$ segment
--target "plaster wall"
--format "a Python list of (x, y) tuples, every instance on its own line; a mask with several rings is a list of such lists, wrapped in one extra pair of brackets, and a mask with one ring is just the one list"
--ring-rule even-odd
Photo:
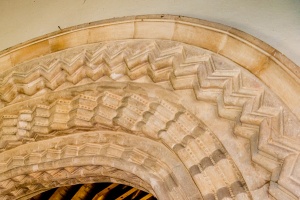
[(300, 65), (300, 0), (242, 0), (232, 0), (228, 1), (222, 0), (212, 0), (208, 1), (202, 0), (163, 0), (102, 0), (53, 0), (49, 1), (45, 0), (0, 0), (0, 51), (14, 45), (24, 42), (35, 37), (55, 31), (71, 26), (109, 18), (126, 16), (131, 15), (156, 14), (169, 14), (180, 15), (203, 19), (224, 24), (234, 27), (250, 34), (264, 41), (280, 51), (297, 64)]

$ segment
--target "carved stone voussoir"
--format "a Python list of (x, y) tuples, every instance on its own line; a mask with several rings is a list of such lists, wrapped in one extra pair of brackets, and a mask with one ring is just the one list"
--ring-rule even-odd
[(29, 197), (37, 192), (59, 186), (112, 180), (129, 184), (151, 192), (159, 199), (298, 199), (300, 195), (300, 163), (299, 159), (300, 143), (300, 78), (291, 62), (283, 58), (269, 46), (259, 43), (250, 36), (224, 26), (193, 19), (170, 16), (141, 16), (97, 23), (67, 30), (35, 41), (0, 54), (0, 198), (13, 199)]

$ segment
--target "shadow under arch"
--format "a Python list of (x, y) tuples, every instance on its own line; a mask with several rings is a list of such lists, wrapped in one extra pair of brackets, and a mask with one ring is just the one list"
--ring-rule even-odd
[[(10, 188), (1, 191), (2, 198), (13, 197), (16, 193), (24, 198), (37, 191), (43, 189), (51, 189), (49, 186), (56, 187), (62, 182), (67, 179), (77, 179), (77, 181), (72, 180), (68, 183), (85, 183), (79, 178), (100, 176), (115, 178), (143, 188), (147, 191), (151, 191), (161, 199), (199, 199), (200, 195), (191, 178), (176, 156), (159, 143), (143, 138), (122, 132), (102, 131), (98, 132), (86, 132), (50, 139), (47, 145), (43, 145), (43, 141), (24, 145), (27, 150), (26, 154), (20, 152), (18, 147), (6, 153), (16, 158), (24, 160), (23, 166), (19, 164), (16, 164), (1, 170), (2, 172), (1, 181), (2, 185), (8, 184)], [(145, 143), (147, 143), (147, 148), (143, 148)]]

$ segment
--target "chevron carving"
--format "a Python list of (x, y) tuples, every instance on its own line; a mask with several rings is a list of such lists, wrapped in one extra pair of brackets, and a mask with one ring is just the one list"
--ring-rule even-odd
[[(93, 96), (80, 94), (69, 100), (59, 99), (50, 105), (37, 105), (31, 110), (24, 110), (14, 118), (4, 119), (2, 125), (2, 130), (15, 130), (14, 134), (8, 133), (9, 139), (14, 139), (21, 142), (28, 142), (32, 138), (37, 138), (41, 136), (46, 136), (54, 132), (73, 129), (77, 127), (94, 129), (92, 127), (102, 126), (115, 129), (117, 127), (133, 132), (142, 133), (148, 137), (161, 140), (170, 148), (174, 150), (183, 161), (187, 169), (193, 174), (193, 178), (199, 187), (203, 186), (203, 182), (211, 181), (211, 187), (204, 187), (200, 188), (201, 193), (207, 195), (217, 194), (217, 190), (228, 188), (227, 192), (229, 196), (233, 195), (244, 196), (243, 199), (248, 199), (247, 194), (247, 189), (241, 176), (230, 160), (226, 151), (210, 131), (202, 128), (203, 125), (192, 115), (177, 105), (167, 101), (150, 98), (136, 94), (130, 94), (122, 96), (107, 91), (98, 95), (95, 91)], [(48, 154), (53, 156), (55, 151), (50, 150), (41, 154), (27, 155), (24, 161), (20, 156), (11, 158), (0, 165), (0, 171), (6, 171), (20, 165), (41, 162), (40, 157), (49, 158)], [(58, 155), (53, 157), (62, 159), (65, 154), (69, 158), (69, 151), (73, 156), (80, 155), (82, 150), (84, 152), (89, 151), (89, 156), (93, 152), (107, 152), (108, 150), (102, 151), (97, 148), (92, 145), (84, 145), (81, 147), (73, 147), (69, 145), (63, 151), (57, 151)], [(3, 148), (8, 148), (7, 144), (15, 143), (8, 140), (3, 144)], [(120, 152), (129, 150), (116, 147)], [(145, 160), (142, 155), (136, 155), (137, 158), (141, 157)], [(235, 190), (236, 186), (241, 189)], [(12, 134), (16, 138), (11, 138)], [(90, 150), (91, 148), (96, 148), (95, 150)], [(219, 174), (218, 179), (215, 174)], [(219, 180), (217, 184), (213, 182)], [(26, 159), (35, 159), (32, 161)], [(145, 165), (143, 162), (139, 165)], [(231, 184), (240, 184), (237, 186)], [(5, 138), (6, 134), (1, 137)], [(109, 148), (106, 144), (105, 148)]]
[[(104, 80), (126, 81), (130, 80), (145, 81), (143, 77), (148, 77), (147, 81), (158, 83), (170, 81), (174, 90), (193, 89), (198, 100), (217, 102), (219, 116), (238, 122), (235, 133), (252, 141), (259, 140), (260, 144), (252, 144), (253, 159), (259, 162), (261, 155), (261, 151), (270, 155), (276, 160), (277, 154), (282, 159), (291, 153), (299, 151), (299, 137), (290, 139), (282, 135), (285, 131), (282, 122), (282, 108), (266, 106), (265, 92), (263, 87), (245, 87), (243, 83), (243, 74), (239, 68), (223, 69), (217, 69), (211, 55), (207, 53), (196, 54), (197, 51), (186, 45), (161, 41), (140, 41), (138, 42), (116, 42), (116, 44), (109, 44), (95, 45), (59, 53), (18, 66), (14, 69), (3, 74), (1, 78), (0, 89), (2, 106), (24, 100), (46, 92), (59, 90), (73, 86)], [(269, 119), (272, 123), (267, 141), (259, 138), (267, 131), (261, 131)], [(272, 171), (280, 159), (267, 167)], [(9, 117), (13, 121), (13, 115)]]
[[(218, 143), (215, 147), (209, 146), (202, 148), (207, 144), (215, 144), (213, 135), (195, 116), (191, 114), (183, 107), (169, 101), (141, 95), (133, 92), (126, 94), (115, 93), (108, 88), (106, 92), (92, 94), (83, 92), (70, 98), (56, 98), (52, 103), (46, 103), (42, 101), (35, 106), (20, 110), (17, 112), (6, 109), (16, 105), (25, 104), (29, 101), (41, 98), (49, 93), (57, 93), (92, 84), (111, 82), (134, 82), (142, 84), (156, 84), (176, 93), (193, 90), (194, 96), (181, 98), (193, 98), (215, 105), (219, 116), (234, 123), (234, 134), (249, 140), (252, 161), (271, 173), (270, 181), (278, 181), (284, 159), (288, 156), (299, 153), (300, 130), (294, 130), (292, 126), (285, 125), (286, 120), (300, 127), (299, 121), (275, 95), (254, 76), (237, 65), (219, 56), (204, 50), (176, 42), (156, 40), (128, 40), (89, 45), (63, 51), (42, 57), (19, 65), (1, 74), (0, 84), (1, 130), (0, 147), (2, 152), (20, 145), (64, 134), (69, 130), (86, 129), (86, 130), (111, 129), (116, 130), (121, 129), (137, 134), (141, 134), (154, 140), (162, 140), (177, 153), (180, 158), (187, 159), (185, 156), (191, 152), (190, 160), (185, 163), (186, 168), (193, 172), (204, 171), (205, 167), (197, 167), (196, 163), (207, 157), (212, 158), (216, 154), (227, 157), (226, 151)], [(231, 188), (230, 184), (236, 181), (242, 181), (233, 169), (234, 179), (228, 183), (220, 183), (218, 188), (200, 188), (201, 193), (205, 195), (217, 195), (217, 191), (221, 186)], [(196, 172), (193, 178), (202, 182), (207, 177), (199, 177)], [(197, 141), (202, 135), (212, 141)], [(199, 155), (199, 148), (203, 150), (203, 155)], [(235, 195), (230, 188), (228, 194)], [(220, 176), (226, 177), (222, 171)], [(220, 172), (221, 168), (216, 169)]]

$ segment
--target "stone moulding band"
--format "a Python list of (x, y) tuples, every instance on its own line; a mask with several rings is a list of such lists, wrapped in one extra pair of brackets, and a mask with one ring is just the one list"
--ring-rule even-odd
[[(22, 185), (22, 176), (4, 178), (14, 171), (26, 171), (30, 166), (42, 162), (56, 162), (56, 157), (52, 160), (46, 160), (53, 155), (65, 159), (77, 159), (82, 150), (91, 149), (98, 149), (97, 157), (105, 156), (107, 149), (117, 154), (123, 152), (116, 162), (129, 159), (128, 163), (135, 163), (135, 158), (142, 158), (146, 155), (143, 151), (153, 142), (169, 149), (160, 151), (167, 156), (169, 151), (179, 160), (170, 163), (174, 167), (170, 169), (152, 163), (141, 161), (140, 166), (148, 172), (159, 173), (158, 179), (162, 178), (168, 184), (178, 183), (184, 189), (172, 190), (167, 194), (149, 179), (145, 183), (150, 185), (160, 199), (228, 199), (232, 198), (243, 199), (296, 199), (300, 197), (299, 157), (300, 81), (299, 67), (273, 48), (251, 36), (230, 27), (201, 20), (178, 16), (162, 15), (146, 15), (120, 18), (91, 23), (73, 27), (50, 34), (0, 52), (0, 174), (0, 189), (6, 188), (9, 199), (18, 198), (23, 186), (9, 192), (11, 185), (11, 179)], [(88, 136), (91, 131), (102, 131), (107, 129), (115, 131), (127, 131), (128, 137), (141, 137), (133, 141), (147, 140), (139, 150), (133, 150), (136, 145), (115, 144), (118, 133), (114, 132), (105, 145), (87, 142), (87, 146), (72, 142), (77, 133), (84, 131), (83, 135)], [(51, 146), (51, 141), (59, 140), (63, 137), (69, 138), (64, 147)], [(218, 132), (218, 126), (214, 122), (221, 118), (227, 127)], [(184, 184), (185, 177), (176, 182), (172, 178), (184, 174), (191, 183)], [(256, 173), (253, 177), (259, 177), (259, 180), (251, 179), (250, 171)], [(189, 189), (193, 188), (193, 197), (188, 197)], [(181, 197), (176, 198), (176, 193), (182, 193)], [(132, 175), (137, 175), (136, 171), (131, 169)], [(92, 155), (83, 155), (89, 160)], [(164, 161), (163, 155), (157, 162)], [(211, 116), (204, 117), (202, 112)], [(32, 146), (32, 152), (27, 148)], [(132, 154), (134, 158), (126, 157)], [(110, 164), (115, 162), (110, 158)]]
[[(15, 155), (20, 162), (15, 163), (12, 165), (1, 169), (0, 197), (4, 198), (6, 194), (14, 197), (14, 187), (18, 185), (18, 191), (23, 191), (22, 185), (30, 184), (35, 180), (39, 180), (46, 185), (51, 183), (51, 179), (58, 179), (65, 174), (63, 168), (68, 168), (77, 167), (86, 166), (87, 169), (92, 168), (74, 176), (78, 178), (92, 173), (93, 166), (101, 166), (114, 167), (123, 171), (136, 175), (151, 186), (157, 195), (163, 199), (186, 199), (188, 195), (192, 199), (196, 199), (200, 198), (197, 188), (188, 173), (184, 168), (182, 164), (178, 164), (178, 158), (161, 144), (148, 139), (135, 136), (122, 132), (100, 131), (98, 132), (84, 132), (69, 136), (53, 138), (44, 143), (43, 141), (26, 145), (26, 152), (20, 152), (18, 148), (5, 152), (3, 157), (10, 155)], [(102, 175), (114, 177), (114, 175), (104, 171)], [(133, 177), (127, 181), (134, 183), (138, 181)], [(34, 192), (35, 186), (32, 192), (30, 187), (28, 193)], [(44, 173), (47, 177), (50, 173), (51, 178), (44, 177)], [(143, 148), (147, 142), (148, 147)], [(24, 162), (20, 161), (23, 159), (27, 160)], [(39, 146), (39, 151), (35, 148)], [(58, 172), (63, 169), (62, 173)], [(173, 173), (177, 171), (181, 173)]]
[[(30, 174), (21, 175), (17, 178), (23, 178), (23, 183), (26, 183), (26, 185), (15, 187), (17, 188), (12, 188), (9, 192), (2, 196), (2, 198), (10, 198), (18, 195), (18, 200), (25, 200), (29, 199), (35, 195), (53, 188), (71, 185), (93, 183), (98, 183), (110, 182), (128, 185), (139, 189), (146, 192), (150, 192), (151, 194), (155, 195), (155, 193), (151, 187), (151, 186), (134, 174), (111, 167), (94, 165), (89, 165), (85, 166), (79, 166), (63, 167), (56, 169), (45, 171), (34, 172)], [(36, 179), (32, 179), (33, 176)]]
[(298, 104), (300, 101), (300, 72), (299, 67), (275, 49), (254, 37), (238, 30), (227, 26), (202, 20), (185, 17), (168, 15), (145, 15), (110, 19), (76, 26), (60, 31), (55, 32), (5, 50), (0, 53), (0, 72), (6, 69), (31, 59), (47, 54), (81, 45), (106, 41), (130, 39), (163, 39), (176, 41), (207, 49), (228, 58), (248, 70), (255, 75), (276, 93), (286, 104), (299, 119), (300, 117), (300, 107)]

